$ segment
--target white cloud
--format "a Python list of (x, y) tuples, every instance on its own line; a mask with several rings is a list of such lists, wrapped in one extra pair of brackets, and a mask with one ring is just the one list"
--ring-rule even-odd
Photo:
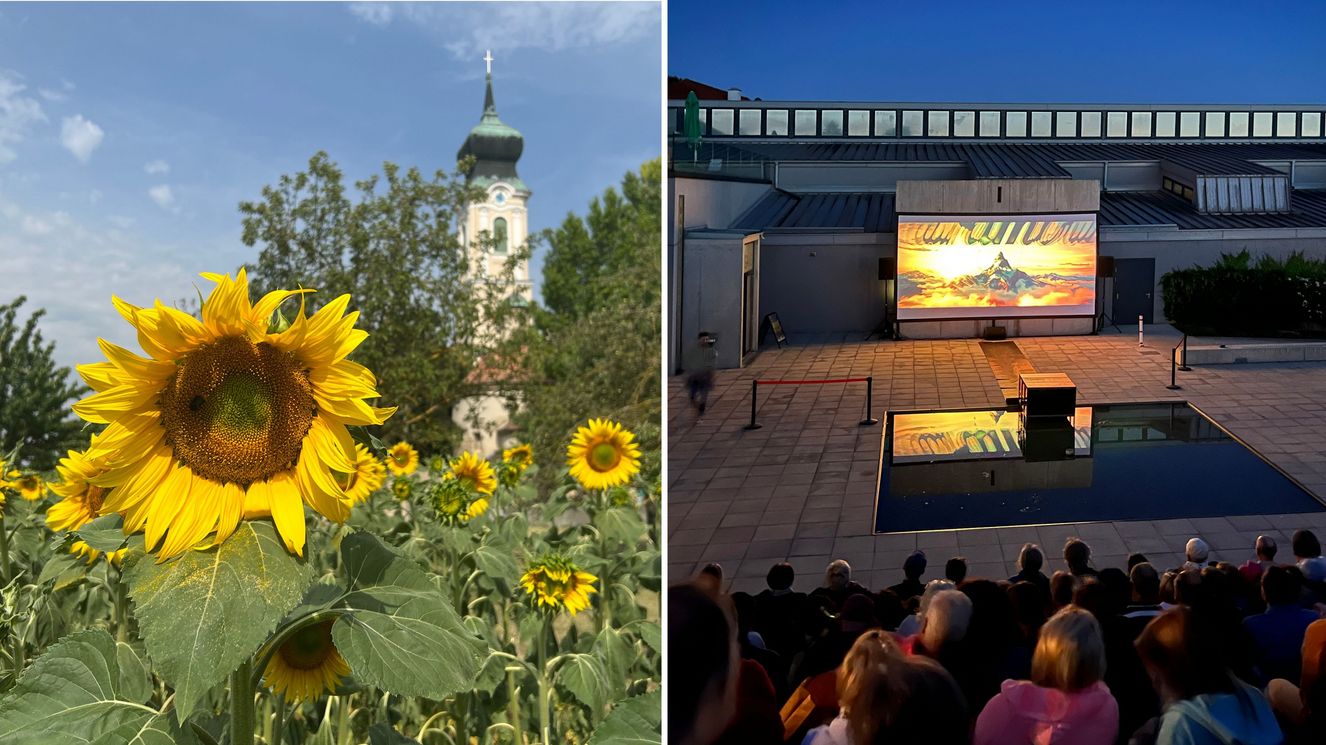
[(38, 90), (39, 95), (47, 101), (57, 103), (66, 101), (68, 97), (67, 95), (61, 92), (44, 88)]
[(93, 153), (100, 145), (104, 138), (104, 132), (99, 126), (79, 114), (72, 117), (65, 117), (62, 122), (61, 141), (64, 147), (72, 153), (80, 162), (87, 163)]
[(174, 203), (174, 196), (171, 187), (166, 184), (151, 187), (148, 191), (150, 198), (159, 206), (163, 208), (168, 209), (172, 207)]
[(0, 70), (0, 164), (8, 163), (16, 158), (17, 154), (13, 147), (24, 140), (30, 130), (37, 124), (47, 120), (39, 102), (35, 99), (21, 95), (26, 88), (19, 82), (20, 78), (15, 74)]
[(634, 41), (656, 30), (660, 24), (660, 5), (650, 2), (575, 3), (571, 2), (544, 2), (540, 3), (403, 3), (399, 4), (355, 3), (350, 5), (350, 12), (360, 19), (377, 26), (385, 26), (397, 17), (422, 29), (433, 37), (457, 59), (479, 59), (485, 50), (508, 51), (525, 48), (552, 51)]
[(135, 219), (123, 216), (111, 216), (109, 219), (110, 223), (120, 230), (127, 230), (135, 224)]
[(49, 235), (54, 229), (51, 224), (33, 215), (24, 215), (21, 220), (20, 227), (23, 233), (34, 236)]
[(351, 13), (362, 20), (377, 26), (387, 25), (393, 17), (393, 10), (391, 4), (384, 2), (356, 2), (350, 4), (349, 9)]
[(158, 159), (145, 164), (144, 169), (145, 173), (150, 174), (164, 174), (170, 172), (170, 166), (165, 160)]
[(104, 195), (102, 191), (94, 189), (88, 195), (89, 202), (94, 205), (100, 202)]

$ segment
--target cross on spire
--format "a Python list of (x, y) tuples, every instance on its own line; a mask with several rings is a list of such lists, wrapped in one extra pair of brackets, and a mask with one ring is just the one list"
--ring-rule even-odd
[(485, 57), (483, 58), (486, 64), (486, 70), (487, 74), (491, 75), (491, 64), (494, 58), (491, 54), (491, 50), (486, 50)]

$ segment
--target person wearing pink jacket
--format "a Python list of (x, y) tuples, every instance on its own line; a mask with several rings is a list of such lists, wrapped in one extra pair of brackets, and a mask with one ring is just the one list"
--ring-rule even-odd
[(1118, 729), (1118, 709), (1116, 701), (1102, 680), (1106, 668), (1102, 629), (1091, 613), (1075, 606), (1066, 606), (1043, 625), (1033, 658), (1030, 681), (1005, 680), (998, 695), (990, 700), (977, 719), (972, 745), (1113, 745)]

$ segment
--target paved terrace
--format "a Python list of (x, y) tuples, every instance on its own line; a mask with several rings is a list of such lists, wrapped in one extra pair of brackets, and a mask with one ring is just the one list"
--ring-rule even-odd
[[(859, 337), (807, 343), (765, 351), (746, 369), (719, 371), (707, 414), (698, 419), (688, 405), (682, 376), (670, 379), (667, 511), (669, 577), (684, 578), (711, 560), (721, 563), (734, 591), (759, 591), (770, 564), (787, 559), (798, 573), (797, 588), (805, 592), (821, 582), (826, 563), (842, 557), (853, 565), (853, 578), (874, 590), (902, 580), (901, 562), (916, 547), (926, 550), (930, 563), (925, 579), (942, 576), (943, 561), (958, 554), (967, 557), (970, 575), (1002, 579), (1015, 573), (1016, 555), (1025, 541), (1037, 542), (1047, 551), (1047, 573), (1064, 567), (1058, 555), (1067, 536), (1079, 535), (1091, 545), (1095, 565), (1124, 567), (1128, 553), (1142, 551), (1161, 568), (1179, 565), (1185, 540), (1199, 534), (1212, 546), (1212, 558), (1240, 563), (1252, 557), (1254, 537), (1263, 532), (1276, 538), (1282, 557), (1290, 557), (1289, 536), (1301, 526), (1326, 531), (1326, 514), (1243, 516), (946, 531), (873, 536), (871, 531), (885, 410), (1003, 406), (1002, 396), (977, 340), (859, 341)], [(1207, 366), (1178, 374), (1183, 390), (1169, 391), (1169, 350), (1178, 338), (1168, 326), (1147, 329), (1147, 346), (1139, 349), (1135, 335), (1023, 338), (1015, 341), (1040, 372), (1066, 372), (1077, 384), (1080, 404), (1188, 400), (1322, 498), (1326, 498), (1326, 362)], [(760, 386), (759, 430), (743, 431), (750, 414), (750, 380), (861, 377), (874, 375), (874, 414), (882, 424), (861, 428), (865, 385)]]

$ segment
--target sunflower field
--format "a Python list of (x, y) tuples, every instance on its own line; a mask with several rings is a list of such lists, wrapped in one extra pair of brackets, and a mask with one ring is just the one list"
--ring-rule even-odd
[(657, 742), (660, 738), (659, 489), (639, 472), (643, 455), (634, 434), (609, 419), (587, 418), (555, 453), (517, 445), (488, 460), (473, 453), (423, 459), (409, 443), (384, 444), (372, 433), (396, 411), (381, 405), (375, 373), (349, 358), (366, 337), (345, 295), (306, 315), (304, 290), (275, 290), (253, 301), (244, 271), (234, 275), (203, 274), (214, 286), (195, 316), (161, 304), (142, 308), (115, 298), (114, 308), (135, 328), (141, 352), (101, 341), (106, 360), (78, 366), (91, 393), (72, 407), (85, 423), (86, 445), (43, 474), (20, 468), (22, 450), (0, 455), (0, 743), (392, 744)]

